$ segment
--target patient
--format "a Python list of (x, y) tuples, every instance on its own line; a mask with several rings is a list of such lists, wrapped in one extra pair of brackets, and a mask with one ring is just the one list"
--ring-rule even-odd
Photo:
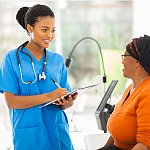
[(113, 112), (108, 120), (107, 127), (110, 134), (110, 137), (104, 147), (103, 147), (98, 150), (146, 150), (150, 149), (150, 36), (144, 35), (144, 37), (136, 38), (132, 39), (132, 42), (127, 45), (124, 55), (122, 55), (123, 73), (124, 77), (132, 79), (132, 83), (125, 91), (121, 99), (116, 106)]

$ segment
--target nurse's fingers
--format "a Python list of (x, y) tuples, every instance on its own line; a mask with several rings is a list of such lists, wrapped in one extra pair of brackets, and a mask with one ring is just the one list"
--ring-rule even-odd
[(76, 98), (78, 94), (75, 94), (71, 96), (72, 95), (70, 95), (64, 98), (64, 96), (63, 96), (60, 98), (58, 98), (56, 103), (52, 103), (58, 105), (68, 105), (68, 104), (73, 102)]
[(59, 98), (58, 101), (60, 105), (64, 105), (67, 104), (70, 96), (69, 95), (67, 99), (66, 99), (63, 97)]
[(67, 102), (73, 101), (72, 100), (72, 96), (70, 95), (65, 98)]
[(75, 100), (78, 95), (78, 93), (74, 93), (76, 94), (72, 95), (72, 99)]
[(55, 91), (59, 98), (60, 97), (64, 95), (68, 94), (68, 93), (67, 89), (63, 88), (59, 88), (54, 91), (54, 93)]
[(73, 102), (76, 98), (78, 94), (79, 93), (76, 93), (72, 95), (70, 95), (65, 99), (69, 102)]
[(61, 97), (69, 93), (68, 92), (65, 88), (59, 88), (55, 90), (49, 93), (48, 92), (48, 97), (51, 99), (58, 99), (56, 98)]

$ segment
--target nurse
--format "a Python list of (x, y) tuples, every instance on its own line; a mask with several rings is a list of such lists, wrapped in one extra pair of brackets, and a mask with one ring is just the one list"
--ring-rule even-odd
[[(70, 107), (75, 99), (77, 95), (69, 96), (66, 100), (63, 96), (71, 91), (70, 87), (67, 81), (67, 71), (62, 56), (46, 49), (54, 37), (55, 27), (55, 19), (54, 14), (48, 6), (38, 4), (29, 8), (27, 7), (22, 7), (17, 13), (16, 18), (18, 22), (27, 32), (29, 36), (29, 40), (17, 48), (13, 50), (9, 51), (3, 59), (1, 67), (0, 76), (0, 91), (4, 93), (7, 104), (9, 108), (10, 116), (13, 132), (13, 142), (15, 150), (73, 150), (73, 146), (70, 137), (69, 138), (68, 121), (66, 115), (63, 109)], [(58, 102), (55, 103), (42, 108), (38, 108), (48, 102), (52, 101), (58, 99)], [(59, 84), (61, 88), (59, 88), (52, 82), (51, 78)]]

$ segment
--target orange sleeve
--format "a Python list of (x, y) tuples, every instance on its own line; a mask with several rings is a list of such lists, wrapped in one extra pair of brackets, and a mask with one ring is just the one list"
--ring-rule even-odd
[(143, 91), (143, 94), (142, 94), (140, 99), (138, 103), (137, 102), (137, 107), (136, 111), (137, 115), (137, 142), (141, 142), (150, 147), (150, 90), (146, 90), (148, 91)]

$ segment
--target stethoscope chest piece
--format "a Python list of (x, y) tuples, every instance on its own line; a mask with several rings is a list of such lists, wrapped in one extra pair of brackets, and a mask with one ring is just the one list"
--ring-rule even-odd
[(46, 77), (45, 72), (41, 72), (43, 73), (39, 74), (39, 81), (44, 80), (46, 80)]

